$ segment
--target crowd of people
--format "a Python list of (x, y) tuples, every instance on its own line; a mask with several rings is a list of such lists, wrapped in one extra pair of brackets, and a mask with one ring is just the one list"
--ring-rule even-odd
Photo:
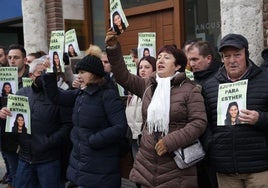
[[(23, 46), (14, 44), (7, 48), (0, 46), (0, 67), (17, 67), (18, 71), (19, 90), (13, 94), (10, 83), (5, 82), (2, 86), (0, 118), (1, 134), (1, 151), (6, 167), (6, 173), (1, 182), (7, 183), (7, 187), (24, 188), (49, 187), (53, 188), (74, 187), (121, 187), (121, 176), (122, 142), (129, 128), (133, 132), (130, 151), (133, 163), (128, 177), (138, 188), (153, 187), (208, 188), (225, 188), (268, 187), (268, 129), (266, 124), (268, 120), (268, 82), (264, 82), (268, 77), (265, 66), (258, 67), (249, 57), (249, 47), (247, 39), (239, 34), (228, 34), (220, 40), (219, 52), (222, 61), (217, 60), (215, 50), (209, 42), (196, 39), (186, 42), (182, 50), (173, 44), (161, 46), (158, 50), (155, 58), (148, 54), (138, 59), (136, 48), (128, 51), (137, 67), (137, 74), (130, 74), (124, 60), (118, 37), (123, 37), (123, 34), (119, 36), (118, 31), (110, 29), (105, 35), (106, 50), (101, 50), (97, 45), (90, 45), (85, 54), (77, 64), (66, 87), (60, 87), (59, 82), (68, 78), (70, 73), (64, 72), (58, 61), (59, 54), (53, 53), (53, 72), (48, 74), (45, 70), (51, 66), (47, 61), (45, 52), (41, 51), (27, 54)], [(221, 125), (217, 120), (219, 113), (218, 107), (219, 88), (220, 84), (232, 84), (242, 80), (247, 80), (246, 96), (246, 108), (241, 108), (236, 100), (228, 101), (224, 113), (226, 117)], [(201, 161), (185, 169), (180, 169), (173, 160), (174, 152), (179, 148), (184, 148), (195, 143), (199, 138), (207, 156)], [(31, 116), (31, 135), (27, 130), (23, 113), (13, 114), (7, 107), (7, 98), (9, 94), (28, 96)], [(7, 116), (15, 116), (12, 132), (4, 132)], [(126, 90), (127, 100), (121, 100), (118, 89), (118, 84)], [(32, 78), (32, 86), (22, 87), (22, 77)], [(70, 47), (68, 58), (78, 56)], [(187, 78), (186, 69), (193, 74), (193, 80)], [(261, 54), (265, 57), (266, 50)]]

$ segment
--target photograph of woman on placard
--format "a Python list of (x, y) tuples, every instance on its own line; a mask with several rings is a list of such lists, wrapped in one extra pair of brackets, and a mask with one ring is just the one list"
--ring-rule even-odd
[(155, 49), (152, 47), (138, 47), (137, 52), (138, 50), (138, 58), (139, 60), (144, 57), (149, 56), (156, 58), (155, 57)]
[(12, 86), (10, 82), (4, 82), (2, 86), (2, 91), (0, 99), (0, 107), (3, 108), (1, 107), (6, 107), (7, 103), (7, 97), (9, 94), (13, 94), (12, 87)]
[(5, 82), (2, 87), (2, 96), (6, 97), (7, 96), (9, 95), (7, 94), (13, 94), (12, 91), (12, 87), (10, 83), (11, 82)]
[(143, 57), (148, 56), (150, 56), (150, 52), (149, 48), (144, 48), (143, 53)]
[(60, 61), (60, 58), (58, 52), (54, 51), (53, 54), (53, 72), (58, 73), (62, 72)]
[(77, 54), (73, 45), (74, 44), (69, 44), (68, 47), (68, 56), (71, 57), (75, 57), (79, 55)]
[(233, 102), (229, 103), (226, 113), (225, 125), (235, 125), (240, 123), (238, 119), (239, 113), (239, 108), (237, 102)]
[(12, 128), (12, 132), (15, 133), (25, 133), (23, 134), (27, 133), (27, 129), (25, 125), (25, 122), (23, 114), (19, 113), (16, 115), (16, 118), (14, 122), (14, 126)]
[(125, 23), (124, 23), (122, 18), (118, 11), (115, 11), (112, 16), (113, 26), (114, 31), (118, 33), (116, 34), (119, 35), (125, 31), (126, 29)]

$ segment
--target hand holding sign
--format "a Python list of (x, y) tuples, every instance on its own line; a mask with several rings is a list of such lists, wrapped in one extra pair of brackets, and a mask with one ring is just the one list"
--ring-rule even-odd
[(116, 45), (117, 43), (117, 36), (116, 32), (112, 31), (111, 27), (106, 34), (105, 40), (106, 46), (111, 47)]
[(11, 116), (11, 112), (8, 108), (4, 107), (0, 110), (0, 117), (1, 119), (5, 119), (8, 117), (6, 116)]
[(257, 111), (253, 110), (250, 110), (242, 109), (241, 108), (240, 113), (239, 117), (238, 117), (241, 122), (244, 122), (248, 124), (252, 125), (256, 124), (258, 120), (260, 115), (259, 114)]

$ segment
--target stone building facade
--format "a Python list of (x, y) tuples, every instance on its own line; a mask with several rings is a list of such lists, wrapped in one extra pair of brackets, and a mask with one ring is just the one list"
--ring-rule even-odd
[[(24, 45), (28, 52), (39, 50), (47, 51), (51, 30), (66, 30), (67, 24), (66, 20), (80, 20), (88, 26), (88, 22), (90, 22), (90, 18), (89, 14), (92, 10), (92, 5), (91, 1), (83, 0), (44, 0), (22, 0), (23, 18), (24, 40)], [(231, 32), (240, 33), (246, 36), (249, 41), (250, 55), (252, 59), (260, 64), (262, 60), (260, 54), (263, 49), (267, 47), (268, 27), (268, 0), (254, 0), (250, 1), (238, 0), (219, 0), (220, 4), (221, 30), (221, 36)], [(181, 47), (185, 39), (182, 31), (177, 30), (176, 33), (179, 32), (179, 38), (174, 37), (175, 43), (179, 43), (178, 46)], [(108, 13), (108, 0), (104, 0), (104, 7), (102, 7), (106, 17)], [(126, 17), (132, 19), (134, 14), (131, 8), (126, 11)], [(94, 42), (94, 36), (84, 37), (88, 40), (87, 43), (89, 44)], [(184, 0), (179, 0), (178, 7), (182, 7)], [(105, 20), (105, 29), (109, 28), (109, 23)], [(90, 28), (83, 27), (84, 32), (89, 32)], [(169, 2), (174, 2), (171, 0), (165, 0)], [(159, 28), (157, 29), (161, 30), (164, 28)], [(183, 20), (181, 24), (183, 25)]]

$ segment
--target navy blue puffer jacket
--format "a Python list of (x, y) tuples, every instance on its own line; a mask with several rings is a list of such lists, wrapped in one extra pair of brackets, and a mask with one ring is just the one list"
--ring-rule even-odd
[[(67, 179), (71, 180), (75, 185), (85, 187), (102, 187), (117, 188), (121, 186), (121, 179), (119, 163), (120, 163), (120, 152), (119, 143), (126, 133), (127, 127), (124, 105), (117, 91), (107, 83), (102, 86), (96, 85), (92, 85), (83, 90), (78, 89), (66, 91), (59, 91), (57, 94), (49, 93), (51, 99), (69, 106), (73, 102), (74, 105), (72, 118), (73, 124), (73, 128), (71, 132), (71, 138), (73, 145), (67, 172)], [(45, 75), (44, 78), (47, 91), (55, 91), (55, 85), (51, 84), (51, 79), (49, 75)], [(54, 89), (49, 86), (53, 85)]]

